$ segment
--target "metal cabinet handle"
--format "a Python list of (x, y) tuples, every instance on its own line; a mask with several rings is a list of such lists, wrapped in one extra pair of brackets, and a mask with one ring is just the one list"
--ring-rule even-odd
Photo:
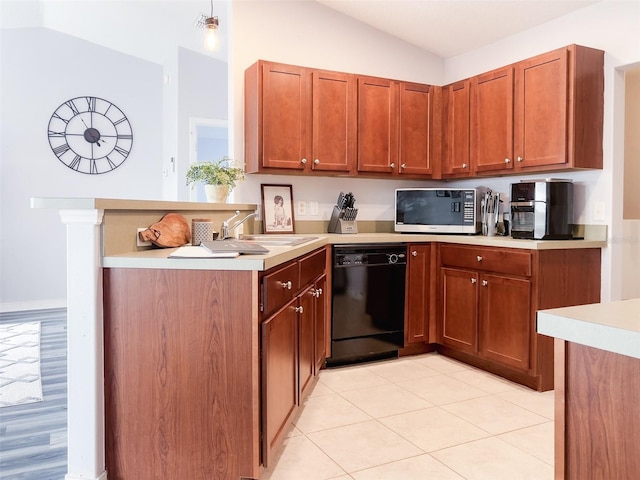
[(391, 163), (390, 166), (390, 168), (393, 168), (391, 169), (395, 168), (395, 163)]
[(307, 163), (307, 159), (306, 158), (302, 158), (301, 161), (302, 164), (306, 164)]
[(321, 296), (323, 292), (322, 288), (318, 288), (317, 291), (317, 295), (319, 298), (320, 294)]
[(316, 289), (311, 291), (311, 295), (317, 298), (319, 298), (322, 293), (322, 289), (320, 288)]
[(518, 155), (517, 160), (518, 162), (522, 162), (523, 160), (523, 158), (519, 156)]
[(471, 278), (471, 283), (474, 284), (477, 282), (476, 278)]
[(477, 261), (480, 262), (484, 259), (483, 258), (482, 256), (477, 256)]
[(292, 288), (292, 282), (290, 281), (286, 281), (288, 282), (281, 282), (282, 287), (283, 289), (287, 289), (291, 290)]
[(462, 166), (463, 169), (465, 169), (469, 166), (468, 165), (467, 163), (463, 163)]
[(511, 163), (511, 159), (507, 158), (504, 159), (506, 160), (504, 160), (506, 164), (507, 164)]
[(486, 280), (482, 280), (481, 284), (482, 286), (486, 286), (488, 285), (488, 281)]
[(295, 311), (296, 313), (300, 313), (302, 314), (304, 310), (302, 306), (297, 306), (299, 307), (295, 307)]
[(315, 163), (316, 165), (320, 163), (320, 160), (319, 159), (315, 159), (314, 161), (314, 165)]
[(416, 252), (418, 251), (412, 251), (411, 254), (412, 256), (416, 257), (418, 253)]
[(401, 163), (401, 168), (404, 169), (406, 168), (406, 164), (404, 162), (402, 165)]

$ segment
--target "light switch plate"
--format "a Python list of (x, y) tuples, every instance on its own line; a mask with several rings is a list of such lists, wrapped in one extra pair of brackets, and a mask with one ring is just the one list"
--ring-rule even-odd
[(310, 201), (309, 204), (309, 214), (313, 216), (315, 216), (319, 215), (319, 205), (317, 201)]
[(302, 216), (303, 216), (307, 215), (306, 202), (307, 201), (298, 201), (297, 204), (297, 215)]
[(593, 217), (594, 221), (605, 221), (605, 203), (602, 201), (595, 201), (593, 205)]

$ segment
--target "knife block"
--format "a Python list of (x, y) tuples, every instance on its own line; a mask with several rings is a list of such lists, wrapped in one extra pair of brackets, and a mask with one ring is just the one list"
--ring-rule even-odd
[(356, 220), (345, 220), (341, 218), (343, 212), (338, 206), (334, 206), (331, 218), (330, 219), (328, 227), (328, 233), (349, 234), (353, 234), (357, 233), (357, 225)]

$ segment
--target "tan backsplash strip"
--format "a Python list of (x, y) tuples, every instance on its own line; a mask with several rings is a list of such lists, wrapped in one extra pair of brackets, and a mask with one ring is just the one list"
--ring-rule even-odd
[[(162, 211), (147, 211), (141, 210), (131, 211), (115, 210), (105, 212), (102, 226), (103, 230), (103, 255), (107, 256), (126, 253), (131, 253), (158, 247), (136, 247), (136, 234), (137, 228), (146, 228), (159, 221), (168, 212)], [(214, 231), (219, 231), (223, 221), (235, 214), (236, 205), (229, 205), (229, 210), (193, 210), (176, 212), (184, 216), (190, 228), (192, 219), (199, 218), (213, 219)], [(252, 228), (252, 222), (248, 221), (243, 226), (244, 233), (256, 233), (260, 231)], [(231, 224), (256, 210), (254, 209), (241, 209), (240, 214)]]

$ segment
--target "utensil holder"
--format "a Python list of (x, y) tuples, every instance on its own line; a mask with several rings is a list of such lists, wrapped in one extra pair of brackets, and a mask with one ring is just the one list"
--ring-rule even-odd
[(328, 227), (328, 233), (351, 234), (358, 233), (357, 228), (357, 224), (355, 219), (351, 220), (345, 220), (341, 217), (344, 215), (344, 210), (341, 210), (338, 206), (334, 206)]

